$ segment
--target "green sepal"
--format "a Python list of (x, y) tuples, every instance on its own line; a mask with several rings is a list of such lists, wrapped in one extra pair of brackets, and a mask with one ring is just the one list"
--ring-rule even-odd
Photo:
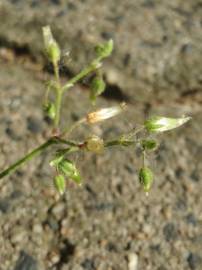
[(157, 147), (157, 142), (155, 140), (151, 139), (144, 139), (146, 140), (142, 140), (141, 143), (142, 146), (144, 150), (155, 150)]

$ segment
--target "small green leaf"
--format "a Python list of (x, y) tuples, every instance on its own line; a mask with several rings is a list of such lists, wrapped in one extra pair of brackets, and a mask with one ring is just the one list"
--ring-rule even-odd
[(54, 179), (54, 184), (57, 191), (62, 195), (64, 194), (65, 190), (65, 180), (63, 175), (59, 174), (60, 175), (56, 175)]
[(103, 44), (98, 44), (100, 45), (96, 46), (95, 50), (98, 57), (105, 58), (111, 55), (114, 46), (113, 45), (113, 41), (111, 38), (109, 41)]
[(139, 180), (144, 189), (145, 192), (148, 192), (150, 189), (153, 182), (153, 173), (148, 167), (144, 167), (140, 169), (139, 174)]

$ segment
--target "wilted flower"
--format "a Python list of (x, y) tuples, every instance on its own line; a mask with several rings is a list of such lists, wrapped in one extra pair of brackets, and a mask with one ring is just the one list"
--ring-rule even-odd
[(107, 108), (103, 108), (98, 110), (94, 112), (89, 113), (86, 117), (87, 122), (91, 124), (92, 124), (105, 120), (109, 118), (111, 118), (119, 114), (125, 109), (126, 105), (125, 103), (121, 103), (119, 106), (115, 106)]
[(102, 139), (99, 137), (95, 135), (91, 136), (91, 137), (87, 139), (86, 144), (86, 148), (90, 151), (95, 153), (98, 154), (102, 153), (104, 149), (104, 143), (103, 139)]
[(153, 117), (145, 121), (144, 125), (147, 130), (147, 131), (152, 132), (159, 133), (157, 132), (162, 132), (166, 131), (171, 130), (180, 126), (186, 123), (187, 122), (191, 119), (191, 117), (173, 118), (164, 117), (160, 117), (156, 116), (158, 117)]

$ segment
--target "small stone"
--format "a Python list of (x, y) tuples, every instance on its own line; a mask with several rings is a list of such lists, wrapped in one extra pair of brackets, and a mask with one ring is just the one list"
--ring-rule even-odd
[(15, 267), (14, 270), (38, 270), (37, 263), (37, 261), (32, 257), (23, 251), (22, 251), (17, 262)]
[(27, 129), (31, 132), (36, 134), (41, 132), (42, 130), (42, 124), (40, 120), (31, 116), (27, 118)]
[(11, 242), (14, 244), (22, 243), (26, 242), (27, 238), (27, 234), (25, 230), (23, 230), (25, 229), (21, 227), (17, 227), (13, 230), (11, 238)]
[(197, 269), (201, 269), (202, 263), (202, 258), (197, 254), (191, 252), (188, 256), (187, 259), (188, 264), (190, 269), (193, 270)]
[(16, 133), (11, 127), (7, 127), (5, 130), (5, 132), (11, 139), (15, 141), (19, 141), (20, 139), (20, 138)]
[(34, 224), (33, 228), (32, 228), (34, 233), (38, 234), (42, 234), (43, 230), (42, 226), (40, 225), (42, 224)]
[(178, 234), (175, 226), (173, 223), (168, 223), (164, 226), (163, 231), (163, 233), (166, 240), (166, 241), (170, 241), (176, 239)]
[(186, 222), (189, 224), (191, 224), (195, 226), (197, 223), (197, 221), (195, 215), (192, 213), (191, 213), (187, 215), (186, 218)]
[(4, 213), (4, 214), (8, 212), (10, 207), (9, 201), (5, 199), (1, 199), (3, 200), (0, 200), (0, 212)]
[(190, 179), (194, 182), (199, 182), (200, 179), (199, 174), (197, 170), (193, 170), (190, 176)]
[(88, 259), (88, 258), (84, 260), (81, 264), (82, 267), (86, 270), (95, 270), (95, 268), (94, 261), (92, 259)]
[(128, 270), (137, 270), (138, 264), (138, 255), (136, 253), (132, 253), (128, 255)]
[(60, 218), (62, 215), (65, 209), (65, 204), (63, 202), (59, 202), (61, 203), (58, 203), (53, 207), (52, 212), (56, 218)]

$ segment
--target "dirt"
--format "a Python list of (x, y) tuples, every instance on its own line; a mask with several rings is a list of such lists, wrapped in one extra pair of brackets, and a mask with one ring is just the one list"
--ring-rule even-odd
[[(63, 198), (56, 198), (52, 185), (53, 173), (48, 164), (52, 152), (47, 152), (21, 168), (15, 174), (0, 180), (0, 270), (70, 270), (151, 270), (200, 270), (202, 266), (202, 208), (201, 189), (202, 156), (201, 61), (201, 28), (202, 8), (201, 1), (89, 1), (21, 1), (0, 1), (0, 113), (0, 147), (1, 151), (0, 168), (4, 168), (32, 148), (45, 140), (49, 126), (40, 109), (44, 92), (44, 81), (51, 76), (42, 54), (41, 26), (50, 23), (56, 36), (62, 45), (64, 53), (70, 50), (71, 60), (65, 59), (61, 64), (63, 80), (80, 69), (83, 65), (93, 57), (92, 50), (96, 43), (112, 37), (115, 42), (115, 53), (105, 62), (104, 67), (108, 88), (107, 94), (99, 99), (98, 106), (110, 106), (127, 99), (128, 111), (120, 117), (92, 128), (81, 127), (75, 134), (79, 139), (94, 133), (109, 139), (130, 129), (134, 125), (142, 122), (150, 114), (174, 116), (190, 115), (194, 118), (186, 125), (160, 136), (161, 145), (156, 154), (150, 156), (150, 163), (155, 174), (155, 181), (148, 198), (139, 185), (137, 174), (140, 163), (139, 153), (133, 148), (125, 149), (118, 147), (108, 150), (102, 155), (83, 153), (72, 156), (80, 170), (83, 178), (83, 185), (78, 187), (70, 183)], [(80, 84), (70, 91), (64, 102), (62, 125), (66, 126), (90, 110), (89, 93), (87, 85)]]

